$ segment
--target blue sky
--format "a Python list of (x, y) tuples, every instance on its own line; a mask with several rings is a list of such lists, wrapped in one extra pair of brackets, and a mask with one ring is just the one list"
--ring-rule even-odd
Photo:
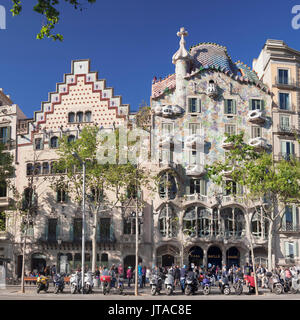
[(115, 87), (115, 95), (122, 95), (124, 103), (129, 103), (133, 112), (142, 101), (150, 102), (152, 76), (163, 77), (174, 72), (174, 66), (171, 61), (173, 53), (177, 50), (179, 39), (175, 34), (183, 25), (189, 32), (186, 42), (188, 47), (201, 42), (215, 42), (226, 46), (233, 61), (241, 60), (252, 67), (252, 58), (257, 57), (267, 38), (282, 39), (291, 47), (300, 50), (300, 30), (294, 30), (291, 26), (292, 15), (291, 10), (294, 5), (300, 4), (300, 0), (293, 1), (287, 0), (254, 0), (250, 1), (232, 0), (212, 0), (208, 1), (192, 0), (185, 1), (171, 0), (130, 0), (126, 1), (116, 0), (105, 1), (99, 0), (93, 5), (86, 4), (84, 12), (74, 10), (67, 4), (59, 5), (62, 10), (61, 21), (56, 31), (64, 34), (65, 39), (62, 43), (49, 40), (36, 40), (35, 36), (41, 25), (41, 16), (31, 10), (36, 0), (23, 0), (25, 4), (21, 16), (12, 18), (9, 9), (11, 0), (0, 0), (0, 4), (5, 6), (7, 13), (7, 30), (0, 30), (1, 47), (0, 54), (0, 85), (23, 110), (28, 117), (33, 117), (33, 110), (39, 110), (42, 101), (47, 101), (49, 92), (55, 91), (56, 83), (63, 81), (63, 73), (69, 73), (72, 59), (91, 59), (91, 70), (99, 72), (99, 78), (106, 78), (108, 86)]

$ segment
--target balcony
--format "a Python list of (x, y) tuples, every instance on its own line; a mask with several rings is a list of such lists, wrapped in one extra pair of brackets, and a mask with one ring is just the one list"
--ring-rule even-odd
[(186, 175), (189, 176), (200, 176), (205, 174), (206, 172), (204, 168), (204, 166), (198, 165), (188, 165), (186, 169)]
[(0, 231), (0, 240), (8, 240), (9, 238), (9, 233), (6, 231)]
[(299, 233), (300, 231), (300, 225), (293, 225), (293, 223), (286, 222), (285, 225), (282, 226), (280, 230), (283, 233)]
[(300, 161), (300, 157), (299, 157), (294, 154), (282, 153), (278, 153), (280, 154), (274, 155), (274, 159), (275, 161), (279, 161), (283, 160), (290, 161), (296, 160)]
[(207, 202), (207, 196), (202, 195), (198, 193), (193, 193), (195, 194), (185, 195), (185, 198), (187, 202), (192, 201), (192, 202), (195, 201)]
[(264, 111), (257, 109), (256, 110), (252, 110), (248, 112), (247, 119), (249, 122), (254, 123), (261, 124), (265, 122), (266, 120), (267, 119), (263, 116), (265, 115)]
[(277, 133), (283, 135), (295, 135), (298, 131), (295, 126), (289, 126), (280, 124), (280, 125), (277, 126)]
[(154, 114), (157, 115), (167, 118), (180, 115), (185, 111), (182, 108), (177, 105), (168, 105), (166, 106), (156, 106), (154, 109)]
[(278, 87), (276, 88), (289, 89), (297, 88), (299, 87), (299, 83), (294, 79), (293, 78), (283, 79), (276, 77), (274, 86)]
[(232, 149), (234, 146), (234, 142), (227, 142), (227, 139), (229, 138), (225, 137), (224, 137), (221, 144), (222, 147), (227, 150)]
[(207, 87), (206, 92), (209, 97), (213, 99), (217, 97), (218, 93), (217, 87), (215, 83), (213, 82), (209, 82)]
[(199, 145), (200, 143), (203, 147), (204, 143), (204, 141), (203, 139), (200, 135), (196, 134), (192, 134), (188, 136), (187, 137), (185, 141), (185, 146), (188, 148), (196, 149), (197, 144)]
[(0, 144), (1, 142), (4, 146), (4, 150), (13, 150), (16, 146), (15, 140), (6, 138), (0, 138)]
[(222, 200), (224, 204), (229, 203), (241, 203), (241, 204), (243, 203), (243, 199), (242, 195), (225, 195)]
[(159, 138), (159, 147), (165, 148), (169, 148), (171, 144), (175, 143), (174, 142), (174, 138), (173, 134), (167, 133), (165, 134)]
[(269, 145), (267, 144), (267, 140), (261, 137), (255, 137), (257, 138), (253, 138), (249, 140), (249, 145), (253, 147), (258, 150), (267, 149), (269, 148)]
[(0, 207), (7, 207), (10, 203), (11, 199), (8, 197), (0, 197)]

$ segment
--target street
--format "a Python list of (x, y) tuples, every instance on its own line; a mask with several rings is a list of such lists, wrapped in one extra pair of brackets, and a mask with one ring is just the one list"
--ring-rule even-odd
[(300, 293), (294, 294), (290, 294), (290, 293), (278, 295), (271, 293), (266, 289), (259, 289), (259, 296), (244, 294), (248, 291), (245, 286), (242, 295), (235, 295), (233, 288), (230, 296), (222, 295), (217, 287), (213, 287), (210, 295), (204, 295), (201, 289), (194, 295), (187, 296), (181, 293), (181, 291), (177, 289), (173, 295), (167, 296), (163, 290), (160, 295), (151, 296), (149, 287), (141, 289), (139, 289), (139, 297), (134, 297), (134, 289), (132, 286), (129, 290), (126, 286), (125, 291), (123, 295), (119, 295), (113, 290), (107, 295), (103, 295), (100, 289), (96, 288), (92, 294), (70, 294), (70, 290), (67, 285), (63, 293), (55, 294), (53, 292), (53, 287), (51, 284), (47, 293), (43, 291), (39, 294), (36, 293), (35, 286), (27, 286), (25, 289), (25, 294), (20, 293), (20, 286), (7, 286), (6, 289), (0, 289), (0, 300), (144, 300), (202, 300), (300, 300)]

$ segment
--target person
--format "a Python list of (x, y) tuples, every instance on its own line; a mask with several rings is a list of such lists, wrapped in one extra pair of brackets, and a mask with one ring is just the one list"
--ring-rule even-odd
[(174, 285), (175, 287), (179, 285), (180, 283), (180, 270), (178, 264), (175, 269), (174, 278)]
[(183, 266), (180, 270), (180, 281), (182, 293), (184, 293), (185, 287), (185, 280), (187, 272), (186, 267), (184, 264)]
[(56, 267), (54, 264), (51, 268), (51, 272), (52, 278), (56, 273)]
[(150, 281), (151, 272), (150, 268), (147, 268), (146, 271), (146, 283), (149, 283)]
[(254, 272), (250, 272), (252, 273), (249, 275), (245, 275), (246, 284), (249, 288), (249, 290), (248, 294), (252, 294), (255, 293), (255, 285)]
[(130, 287), (131, 277), (132, 279), (132, 273), (131, 266), (129, 266), (126, 273), (126, 276), (128, 280), (128, 287)]
[(140, 288), (143, 288), (142, 279), (142, 268), (141, 261), (138, 265), (138, 282), (140, 286)]
[(98, 289), (100, 285), (100, 267), (98, 268), (96, 268), (95, 275), (96, 280), (97, 284)]
[(120, 276), (123, 277), (124, 273), (124, 271), (122, 265), (123, 264), (119, 264), (118, 268), (118, 272), (119, 278)]
[(244, 273), (246, 276), (250, 276), (250, 267), (248, 262), (247, 261), (244, 267)]
[(145, 287), (146, 285), (146, 271), (147, 269), (145, 265), (142, 269), (142, 287)]

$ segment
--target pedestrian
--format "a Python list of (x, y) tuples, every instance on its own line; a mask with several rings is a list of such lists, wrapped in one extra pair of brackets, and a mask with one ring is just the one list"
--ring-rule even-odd
[(150, 281), (151, 272), (150, 268), (147, 268), (146, 271), (146, 284), (151, 282)]
[(142, 266), (140, 262), (138, 265), (138, 281), (141, 289), (142, 287), (143, 289), (142, 276)]
[(128, 280), (128, 287), (130, 287), (131, 277), (132, 279), (132, 273), (131, 266), (129, 266), (126, 273), (126, 276)]
[(186, 267), (186, 265), (182, 265), (184, 266), (180, 269), (180, 281), (182, 293), (184, 293), (185, 287), (185, 280), (187, 272)]
[(175, 287), (179, 285), (180, 283), (180, 269), (178, 265), (177, 265), (175, 269), (174, 276), (174, 283)]
[(124, 271), (122, 265), (123, 264), (119, 264), (118, 269), (118, 275), (119, 277), (123, 277), (124, 275)]

